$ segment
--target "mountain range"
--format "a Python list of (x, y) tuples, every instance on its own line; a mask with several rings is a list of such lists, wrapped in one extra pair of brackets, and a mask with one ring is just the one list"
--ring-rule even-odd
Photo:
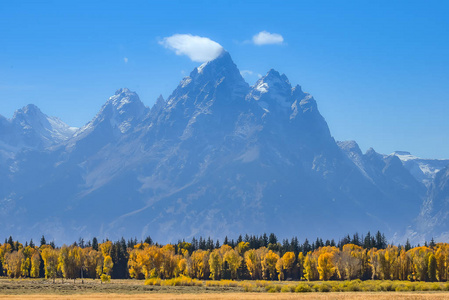
[(136, 93), (125, 88), (117, 90), (91, 121), (81, 128), (70, 127), (57, 118), (47, 116), (34, 105), (29, 105), (17, 111), (10, 120), (0, 116), (0, 224), (3, 235), (24, 239), (41, 236), (61, 242), (94, 237), (115, 239), (122, 236), (142, 238), (149, 235), (158, 242), (171, 242), (200, 235), (216, 238), (235, 237), (239, 234), (260, 234), (274, 231), (279, 237), (337, 238), (349, 233), (381, 230), (391, 241), (404, 242), (408, 238), (419, 243), (434, 236), (436, 240), (449, 237), (448, 223), (449, 217), (449, 160), (416, 158), (404, 150), (385, 155), (370, 149), (364, 154), (355, 141), (335, 141), (312, 96), (304, 92), (299, 85), (292, 86), (287, 77), (272, 69), (252, 86), (247, 85), (228, 52), (224, 51), (219, 57), (196, 68), (184, 79), (166, 100), (160, 96), (151, 108), (145, 107)]

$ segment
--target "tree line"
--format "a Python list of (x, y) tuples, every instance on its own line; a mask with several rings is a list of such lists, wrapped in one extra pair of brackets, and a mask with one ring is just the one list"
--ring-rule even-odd
[(422, 246), (412, 247), (408, 241), (405, 245), (389, 245), (384, 235), (378, 232), (374, 235), (368, 234), (361, 237), (357, 234), (345, 237), (337, 243), (333, 240), (318, 239), (311, 243), (306, 239), (301, 245), (296, 237), (279, 241), (274, 234), (257, 236), (250, 235), (240, 236), (236, 241), (225, 238), (222, 244), (209, 238), (193, 238), (191, 242), (179, 241), (173, 244), (160, 245), (148, 237), (139, 243), (136, 238), (127, 241), (123, 238), (115, 242), (107, 240), (100, 243), (96, 238), (86, 242), (82, 239), (68, 246), (57, 247), (53, 242), (47, 243), (43, 235), (38, 247), (32, 240), (24, 245), (10, 237), (0, 247), (0, 274), (14, 278), (26, 278), (69, 279), (98, 278), (102, 281), (108, 281), (112, 278), (130, 278), (143, 279), (154, 278), (169, 279), (182, 276), (204, 280), (210, 279), (297, 280), (336, 280), (371, 279), (425, 281), (447, 281), (449, 264), (449, 244), (431, 242)]

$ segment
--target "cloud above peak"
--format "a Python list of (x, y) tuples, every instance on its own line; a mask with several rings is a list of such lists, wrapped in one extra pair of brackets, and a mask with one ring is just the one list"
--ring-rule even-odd
[(199, 36), (195, 36), (190, 34), (175, 34), (168, 37), (162, 38), (164, 39), (158, 43), (165, 47), (173, 51), (178, 55), (184, 55), (188, 56), (191, 60), (195, 62), (199, 62), (203, 63), (214, 59), (218, 57), (224, 50), (222, 46), (218, 43), (208, 38)]
[(262, 31), (257, 34), (253, 36), (252, 41), (255, 45), (260, 45), (277, 44), (281, 44), (285, 41), (282, 35), (275, 33), (271, 33), (266, 31)]

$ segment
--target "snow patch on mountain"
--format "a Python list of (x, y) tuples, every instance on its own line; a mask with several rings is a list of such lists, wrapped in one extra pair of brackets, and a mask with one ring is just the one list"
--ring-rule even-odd
[(417, 180), (421, 182), (428, 187), (432, 182), (438, 172), (443, 169), (449, 165), (449, 159), (424, 159), (417, 157), (413, 155), (409, 152), (403, 151), (396, 151), (389, 155), (397, 156), (402, 162), (403, 164)]

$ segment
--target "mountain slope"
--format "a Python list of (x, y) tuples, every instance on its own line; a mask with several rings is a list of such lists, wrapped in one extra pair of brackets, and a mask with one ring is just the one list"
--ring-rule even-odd
[(94, 118), (73, 136), (46, 150), (20, 151), (5, 169), (11, 182), (9, 192), (1, 195), (0, 225), (13, 234), (24, 237), (45, 235), (62, 241), (94, 236), (116, 238), (122, 235), (142, 237), (149, 234), (161, 243), (202, 234), (220, 238), (244, 232), (259, 234), (263, 232), (276, 232), (285, 237), (296, 235), (335, 237), (350, 232), (383, 231), (391, 236), (404, 229), (418, 214), (427, 189), (403, 165), (398, 157), (379, 155), (372, 150), (363, 155), (355, 143), (336, 144), (313, 96), (303, 92), (300, 86), (292, 87), (286, 76), (272, 69), (252, 87), (248, 86), (228, 53), (224, 51), (219, 57), (196, 68), (178, 86), (166, 101), (160, 97), (151, 109), (145, 107), (134, 92), (121, 88), (109, 99)]

